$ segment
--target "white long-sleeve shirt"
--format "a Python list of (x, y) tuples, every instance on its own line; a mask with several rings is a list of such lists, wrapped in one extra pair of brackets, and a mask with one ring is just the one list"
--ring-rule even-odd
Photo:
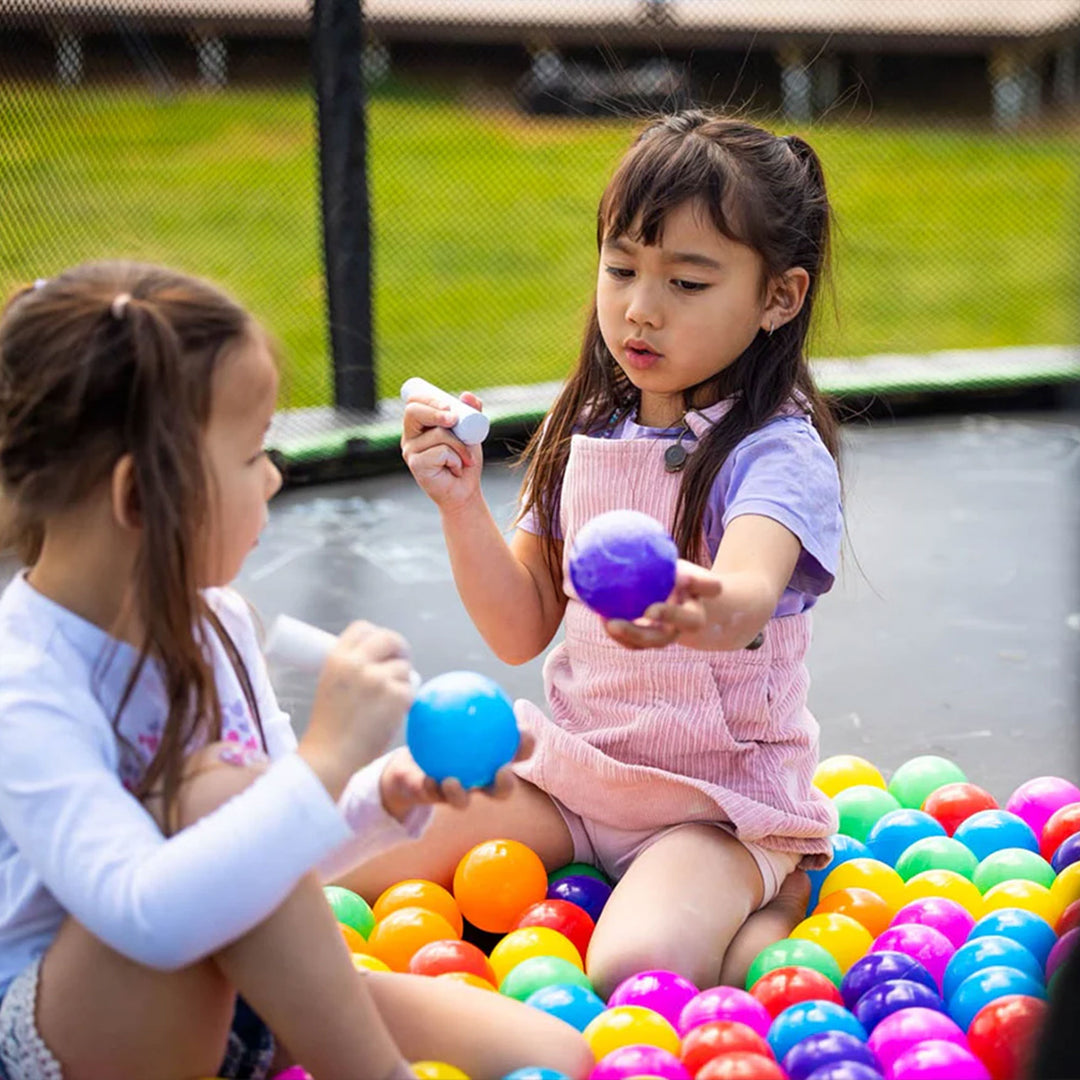
[[(426, 808), (414, 810), (403, 826), (384, 811), (378, 794), (381, 760), (355, 774), (337, 804), (298, 753), (289, 718), (277, 705), (246, 604), (226, 590), (207, 590), (206, 597), (234, 641), (251, 677), (271, 762), (265, 774), (217, 810), (168, 839), (130, 790), (157, 747), (167, 709), (158, 670), (148, 663), (125, 709), (117, 738), (112, 719), (136, 654), (134, 649), (38, 593), (20, 573), (0, 595), (0, 994), (25, 965), (46, 950), (68, 913), (110, 947), (137, 962), (160, 969), (177, 969), (202, 959), (259, 923), (283, 901), (302, 875), (317, 867), (328, 879), (376, 851), (420, 834), (430, 815)], [(213, 631), (209, 632), (215, 677), (222, 706), (224, 737), (242, 746), (260, 745), (239, 681)]]

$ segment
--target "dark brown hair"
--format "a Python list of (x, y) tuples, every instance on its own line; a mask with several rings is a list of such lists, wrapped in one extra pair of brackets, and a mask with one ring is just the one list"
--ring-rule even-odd
[[(708, 431), (686, 464), (671, 528), (683, 558), (700, 557), (703, 519), (712, 482), (727, 456), (744, 437), (762, 426), (795, 394), (803, 395), (826, 448), (837, 457), (837, 424), (830, 407), (814, 384), (804, 350), (816, 297), (827, 271), (831, 215), (821, 163), (812, 148), (798, 136), (778, 137), (756, 125), (692, 110), (665, 117), (647, 126), (619, 164), (599, 203), (596, 246), (623, 235), (650, 246), (661, 242), (666, 215), (688, 202), (698, 202), (719, 233), (758, 252), (764, 264), (762, 292), (773, 278), (796, 266), (807, 269), (810, 284), (800, 314), (770, 335), (762, 331), (733, 365), (683, 393), (684, 409), (732, 398), (732, 409)], [(522, 513), (533, 511), (542, 537), (555, 537), (561, 486), (573, 432), (597, 433), (617, 414), (624, 415), (636, 406), (640, 397), (602, 340), (594, 298), (577, 366), (563, 387), (545, 421), (526, 446)], [(548, 565), (556, 581), (562, 580), (553, 543), (547, 544)]]
[(141, 519), (140, 544), (125, 608), (135, 616), (144, 637), (113, 721), (116, 727), (148, 659), (160, 665), (169, 709), (162, 739), (136, 793), (142, 797), (160, 783), (168, 818), (174, 806), (184, 759), (196, 737), (221, 738), (221, 714), (205, 629), (211, 625), (224, 646), (261, 730), (251, 683), (236, 647), (198, 590), (197, 577), (210, 500), (201, 436), (210, 416), (212, 375), (232, 349), (252, 340), (258, 329), (244, 310), (210, 284), (167, 269), (128, 262), (84, 264), (13, 296), (0, 319), (0, 488), (6, 502), (4, 547), (13, 547), (27, 566), (40, 555), (46, 521), (107, 483), (119, 459), (130, 453), (133, 464), (133, 500)]

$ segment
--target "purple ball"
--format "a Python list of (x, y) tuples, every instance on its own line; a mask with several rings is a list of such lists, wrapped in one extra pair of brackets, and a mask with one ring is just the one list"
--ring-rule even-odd
[(894, 1061), (891, 1073), (891, 1080), (990, 1080), (990, 1074), (982, 1063), (966, 1048), (952, 1041), (942, 1040), (929, 1040), (911, 1047)]
[(958, 1025), (944, 1013), (929, 1009), (915, 1007), (894, 1013), (882, 1020), (870, 1035), (867, 1045), (874, 1051), (887, 1075), (891, 1074), (893, 1062), (914, 1045), (931, 1040), (955, 1042), (958, 1046), (967, 1047), (966, 1037)]
[(739, 1022), (748, 1026), (763, 1038), (767, 1036), (773, 1018), (762, 1004), (744, 990), (727, 986), (718, 986), (702, 991), (683, 1008), (676, 1026), (680, 1037), (684, 1036), (695, 1027), (714, 1020)]
[(567, 901), (581, 907), (596, 923), (612, 891), (612, 887), (605, 882), (589, 875), (569, 875), (549, 884), (545, 899), (555, 899)]
[(1063, 935), (1051, 949), (1046, 964), (1045, 973), (1047, 981), (1051, 979), (1059, 967), (1073, 950), (1080, 939), (1080, 927), (1074, 927)]
[(662, 1048), (646, 1045), (627, 1045), (616, 1049), (604, 1056), (593, 1068), (589, 1080), (627, 1080), (634, 1077), (655, 1077), (661, 1080), (691, 1080), (690, 1075), (677, 1057)]
[(975, 924), (975, 920), (968, 911), (955, 901), (942, 897), (931, 896), (918, 899), (902, 907), (891, 920), (890, 926), (909, 924), (917, 924), (930, 926), (944, 934), (956, 949), (963, 945)]
[(933, 977), (919, 961), (902, 952), (884, 950), (867, 954), (854, 963), (843, 978), (841, 992), (845, 1005), (852, 1010), (864, 994), (874, 986), (889, 980), (903, 979), (921, 983), (931, 990), (937, 991), (938, 987)]
[(782, 1065), (791, 1080), (805, 1080), (819, 1068), (840, 1062), (857, 1062), (873, 1068), (877, 1067), (877, 1059), (871, 1050), (855, 1036), (845, 1032), (827, 1031), (811, 1035), (796, 1043), (783, 1058)]
[(665, 970), (652, 970), (633, 975), (621, 982), (612, 993), (607, 1003), (608, 1007), (635, 1005), (653, 1009), (676, 1027), (683, 1009), (699, 992), (697, 987), (684, 977), (674, 972)]
[(675, 542), (660, 523), (648, 515), (633, 510), (615, 510), (595, 516), (581, 528), (573, 539), (569, 559), (569, 572), (573, 586), (582, 601), (605, 619), (633, 620), (641, 617), (651, 604), (664, 601), (671, 593), (675, 583), (678, 552)]
[(815, 1070), (806, 1080), (883, 1080), (882, 1074), (876, 1069), (858, 1061), (840, 1061), (825, 1065)]
[(916, 981), (900, 979), (882, 982), (868, 990), (859, 1001), (853, 1011), (856, 1017), (868, 1031), (872, 1031), (886, 1017), (902, 1009), (919, 1007), (945, 1012), (945, 1003), (937, 992)]
[(1066, 779), (1052, 776), (1043, 776), (1026, 781), (1015, 790), (1006, 803), (1006, 810), (1019, 816), (1029, 825), (1037, 837), (1042, 835), (1043, 827), (1055, 811), (1063, 806), (1080, 801), (1080, 788)]
[(1074, 833), (1063, 841), (1058, 847), (1052, 856), (1051, 863), (1055, 873), (1059, 873), (1068, 866), (1080, 859), (1080, 833)]
[(933, 977), (939, 991), (942, 985), (945, 969), (956, 948), (943, 933), (931, 927), (918, 924), (904, 924), (891, 927), (878, 937), (871, 947), (871, 951), (895, 950), (907, 954), (920, 962)]

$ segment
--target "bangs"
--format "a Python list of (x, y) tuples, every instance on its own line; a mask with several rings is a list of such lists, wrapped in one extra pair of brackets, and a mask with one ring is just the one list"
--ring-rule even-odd
[(760, 251), (765, 226), (752, 194), (750, 181), (731, 154), (714, 141), (692, 133), (686, 135), (658, 129), (647, 131), (616, 171), (602, 197), (598, 213), (597, 244), (622, 236), (651, 247), (662, 242), (664, 223), (669, 213), (687, 202), (699, 203), (708, 221), (725, 237)]

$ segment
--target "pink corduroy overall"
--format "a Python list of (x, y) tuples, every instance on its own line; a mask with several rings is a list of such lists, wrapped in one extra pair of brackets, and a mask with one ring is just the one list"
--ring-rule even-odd
[[(543, 673), (551, 718), (526, 699), (516, 703), (518, 719), (537, 739), (536, 750), (516, 771), (581, 818), (625, 830), (661, 830), (674, 824), (692, 822), (727, 823), (742, 842), (803, 856), (800, 865), (808, 869), (826, 864), (837, 819), (829, 800), (810, 783), (817, 763), (818, 726), (806, 706), (808, 675), (803, 661), (812, 631), (809, 613), (770, 619), (760, 649), (729, 652), (695, 650), (675, 643), (660, 650), (630, 651), (606, 636), (601, 619), (576, 597), (566, 565), (576, 531), (595, 515), (615, 509), (636, 509), (671, 527), (681, 474), (665, 472), (663, 454), (671, 440), (611, 439), (574, 435), (561, 494), (561, 525), (564, 539), (565, 639), (548, 656)], [(691, 412), (686, 421), (698, 435), (710, 421)]]

